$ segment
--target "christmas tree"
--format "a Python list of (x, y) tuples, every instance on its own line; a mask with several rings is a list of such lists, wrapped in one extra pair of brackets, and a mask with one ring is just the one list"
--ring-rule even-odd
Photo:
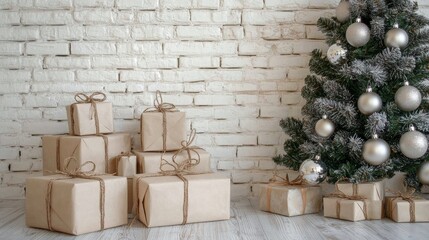
[(427, 135), (429, 131), (429, 102), (425, 98), (429, 91), (429, 36), (428, 19), (417, 13), (418, 8), (417, 4), (408, 0), (344, 0), (338, 5), (335, 17), (318, 19), (318, 28), (326, 35), (326, 42), (330, 47), (326, 56), (319, 50), (314, 50), (309, 64), (311, 75), (306, 77), (302, 95), (306, 102), (302, 109), (302, 119), (290, 118), (281, 120), (280, 125), (290, 137), (284, 144), (285, 154), (274, 158), (277, 163), (298, 171), (303, 161), (318, 155), (328, 168), (328, 182), (334, 183), (340, 179), (355, 183), (373, 181), (392, 177), (397, 170), (406, 173), (406, 185), (420, 190), (422, 184), (429, 184), (429, 165), (427, 147)]

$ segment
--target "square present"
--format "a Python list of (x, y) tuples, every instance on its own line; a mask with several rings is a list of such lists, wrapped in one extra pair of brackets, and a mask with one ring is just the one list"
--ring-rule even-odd
[[(172, 163), (173, 156), (177, 153), (175, 152), (168, 152), (164, 153), (154, 152), (148, 152), (134, 151), (137, 157), (137, 169), (138, 173), (156, 173), (160, 171), (161, 157), (165, 160), (170, 163)], [(199, 148), (195, 148), (191, 149), (196, 151), (195, 152), (191, 151), (191, 158), (197, 158), (199, 154), (200, 163), (199, 164), (189, 169), (190, 172), (197, 173), (206, 173), (211, 171), (210, 160), (210, 154), (203, 149)], [(181, 163), (188, 158), (186, 151), (182, 151), (176, 155), (175, 160), (177, 163)], [(163, 170), (173, 170), (173, 167), (164, 164)]]
[[(117, 171), (115, 158), (122, 153), (131, 151), (131, 141), (130, 134), (126, 133), (114, 133), (116, 134), (111, 134), (96, 136), (80, 136), (60, 135), (42, 136), (43, 156), (43, 168), (44, 174), (50, 174), (46, 171), (54, 172), (57, 170), (63, 170), (65, 165), (64, 160), (69, 157), (75, 157), (79, 162), (72, 162), (70, 167), (76, 167), (75, 164), (79, 165), (87, 161), (91, 161), (95, 163), (97, 173), (114, 173)], [(89, 166), (88, 166), (81, 170), (89, 170)]]
[[(104, 175), (96, 176), (104, 182), (104, 191), (102, 190), (100, 181), (95, 179), (72, 178), (62, 175), (51, 175), (47, 176), (27, 178), (26, 183), (26, 199), (25, 203), (26, 211), (26, 224), (30, 227), (46, 229), (76, 235), (97, 231), (127, 224), (127, 183), (125, 177), (119, 177)], [(100, 203), (104, 197), (104, 206)]]
[(137, 160), (135, 155), (121, 155), (123, 156), (118, 156), (117, 159), (119, 159), (117, 165), (117, 175), (120, 176), (124, 176), (128, 178), (133, 178), (136, 173), (137, 175)]
[(318, 186), (306, 186), (304, 185), (284, 186), (265, 184), (261, 186), (261, 191), (259, 201), (259, 206), (262, 211), (265, 211), (279, 214), (287, 216), (294, 216), (313, 213), (317, 213), (321, 210), (322, 199), (321, 188)]
[(324, 216), (327, 217), (334, 218), (351, 221), (372, 220), (382, 219), (384, 216), (383, 205), (383, 201), (375, 200), (351, 200), (342, 198), (330, 197), (324, 197), (323, 200)]
[(396, 197), (390, 196), (386, 198), (386, 216), (396, 222), (429, 222), (429, 200), (423, 199), (415, 199), (405, 200), (401, 197)]
[(112, 107), (112, 103), (108, 102), (95, 102), (93, 103), (75, 103), (68, 106), (66, 108), (68, 120), (69, 132), (70, 135), (80, 135), (78, 136), (86, 135), (103, 134), (110, 133), (114, 132), (113, 116)]
[[(160, 112), (143, 112), (141, 116), (141, 143), (143, 151), (171, 151), (176, 150), (181, 148), (181, 142), (186, 139), (185, 122), (185, 112), (165, 112), (165, 116)], [(164, 147), (164, 133), (165, 135), (165, 150)], [(165, 129), (163, 128), (165, 123)]]
[(220, 174), (211, 173), (205, 174), (185, 175), (183, 176), (187, 181), (188, 188), (185, 188), (185, 182), (176, 176), (165, 176), (149, 177), (144, 174), (134, 176), (134, 187), (136, 191), (134, 195), (138, 219), (147, 227), (152, 227), (211, 221), (230, 219), (230, 179)]
[(385, 191), (384, 186), (384, 182), (382, 181), (379, 181), (375, 182), (371, 182), (355, 184), (353, 183), (346, 183), (340, 182), (335, 184), (337, 191), (340, 191), (347, 195), (351, 196), (355, 196), (358, 195), (363, 197), (369, 200), (377, 200), (381, 201), (384, 200)]

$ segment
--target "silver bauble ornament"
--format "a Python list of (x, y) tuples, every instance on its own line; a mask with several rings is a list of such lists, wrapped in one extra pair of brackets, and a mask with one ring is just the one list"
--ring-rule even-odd
[(303, 162), (300, 166), (299, 171), (299, 173), (305, 183), (311, 185), (316, 185), (321, 183), (326, 179), (327, 175), (327, 168), (325, 164), (325, 163), (320, 160), (320, 156), (316, 155), (314, 159), (308, 159)]
[(420, 132), (415, 130), (414, 126), (410, 126), (410, 131), (407, 132), (401, 136), (399, 144), (400, 145), (400, 149), (403, 155), (411, 159), (417, 159), (421, 157), (426, 153), (428, 146), (428, 141), (425, 135)]
[(408, 44), (409, 38), (407, 32), (400, 28), (399, 28), (398, 24), (395, 23), (392, 29), (387, 32), (385, 36), (384, 42), (387, 47), (403, 48), (407, 46)]
[(424, 162), (420, 167), (418, 174), (418, 178), (421, 184), (429, 185), (429, 162)]
[(368, 87), (365, 93), (360, 96), (358, 100), (358, 108), (362, 114), (367, 115), (369, 115), (382, 109), (382, 101), (381, 97), (377, 94), (373, 92), (371, 87)]
[(327, 51), (327, 57), (330, 63), (332, 64), (336, 64), (340, 63), (341, 60), (345, 59), (347, 51), (348, 50), (344, 49), (337, 41), (337, 43), (330, 46)]
[(353, 46), (354, 47), (360, 47), (365, 45), (370, 39), (370, 30), (366, 24), (362, 23), (361, 24), (361, 19), (357, 18), (355, 23), (351, 24), (347, 29), (346, 34), (346, 38), (349, 44)]
[(321, 119), (317, 121), (315, 126), (315, 130), (318, 135), (322, 137), (327, 137), (331, 136), (334, 133), (335, 127), (334, 123), (331, 120), (327, 119), (327, 116), (323, 114), (322, 119)]
[(390, 156), (390, 148), (387, 142), (382, 139), (379, 139), (377, 135), (376, 134), (371, 137), (373, 138), (366, 141), (363, 147), (363, 157), (366, 162), (371, 165), (376, 166), (381, 164), (388, 160)]
[(350, 9), (350, 3), (348, 0), (344, 0), (340, 2), (336, 9), (336, 17), (338, 21), (342, 23), (348, 20), (349, 19), (351, 14)]
[(403, 111), (413, 111), (417, 109), (420, 105), (422, 101), (422, 96), (420, 92), (417, 88), (414, 87), (409, 85), (408, 81), (406, 81), (403, 86), (399, 88), (395, 94), (395, 103), (397, 104), (398, 108), (402, 110)]

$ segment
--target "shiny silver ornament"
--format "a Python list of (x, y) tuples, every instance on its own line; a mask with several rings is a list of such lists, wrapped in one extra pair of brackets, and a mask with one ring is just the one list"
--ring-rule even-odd
[(377, 94), (373, 92), (371, 87), (368, 87), (365, 93), (360, 96), (358, 100), (358, 108), (361, 113), (365, 115), (369, 115), (382, 109), (382, 101), (381, 97)]
[(417, 109), (420, 105), (422, 101), (422, 96), (419, 90), (413, 86), (410, 86), (408, 81), (406, 81), (403, 86), (399, 88), (395, 94), (395, 103), (397, 104), (398, 108), (402, 110), (403, 111), (413, 111)]
[(347, 51), (348, 50), (344, 49), (337, 41), (337, 43), (330, 46), (327, 51), (327, 57), (330, 63), (332, 64), (336, 64), (340, 63), (341, 60), (345, 59)]
[(391, 30), (390, 30), (386, 33), (384, 42), (387, 47), (404, 48), (408, 45), (409, 38), (407, 33), (405, 30), (401, 29), (397, 23), (396, 22)]
[(350, 10), (350, 6), (351, 6), (349, 1), (345, 0), (344, 0), (340, 2), (336, 9), (336, 17), (338, 21), (342, 23), (346, 21), (350, 18), (351, 13)]
[(428, 141), (425, 135), (420, 132), (415, 130), (414, 126), (410, 126), (410, 131), (407, 132), (401, 136), (399, 144), (400, 145), (400, 149), (403, 155), (411, 159), (417, 159), (421, 157), (426, 153), (428, 146)]
[(333, 122), (331, 120), (327, 119), (327, 115), (323, 115), (321, 119), (317, 121), (315, 127), (316, 134), (322, 137), (327, 137), (331, 136), (334, 132), (335, 130), (335, 126)]
[(362, 23), (361, 22), (361, 18), (357, 18), (355, 23), (351, 24), (347, 29), (346, 34), (346, 38), (349, 44), (355, 47), (359, 47), (363, 46), (369, 42), (370, 38), (370, 30), (366, 24)]
[(301, 176), (306, 184), (312, 185), (316, 185), (321, 183), (326, 179), (327, 175), (327, 168), (325, 164), (325, 163), (320, 160), (320, 156), (316, 155), (313, 159), (308, 159), (303, 162), (300, 166), (299, 171), (300, 176)]
[(429, 185), (429, 162), (424, 162), (420, 167), (418, 174), (418, 178), (420, 182), (420, 183), (424, 184)]
[(390, 147), (387, 142), (382, 139), (379, 139), (377, 135), (376, 134), (371, 137), (373, 138), (366, 141), (363, 147), (363, 157), (366, 162), (371, 165), (376, 166), (381, 164), (388, 160), (390, 156)]

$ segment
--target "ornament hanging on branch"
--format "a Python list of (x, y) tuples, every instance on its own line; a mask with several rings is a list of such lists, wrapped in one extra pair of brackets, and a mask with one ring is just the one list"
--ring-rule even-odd
[(319, 155), (315, 155), (314, 159), (308, 159), (303, 162), (300, 166), (299, 171), (300, 177), (301, 175), (303, 179), (306, 184), (312, 185), (316, 185), (321, 183), (326, 179), (327, 175), (327, 168), (324, 162), (321, 161)]
[(366, 162), (371, 165), (376, 166), (381, 164), (388, 160), (390, 156), (390, 148), (387, 142), (382, 139), (379, 139), (377, 134), (373, 134), (372, 139), (367, 140), (364, 145), (363, 148), (363, 157)]
[(336, 17), (339, 22), (343, 23), (349, 19), (351, 14), (350, 9), (350, 2), (347, 0), (342, 0), (339, 4), (336, 9)]
[(407, 132), (401, 136), (399, 144), (400, 145), (400, 149), (403, 155), (411, 159), (417, 159), (421, 157), (426, 153), (428, 146), (428, 141), (425, 135), (420, 132), (415, 130), (415, 126), (411, 125), (408, 132)]
[(418, 178), (420, 182), (420, 183), (424, 184), (429, 185), (429, 162), (424, 162), (420, 167), (418, 174)]
[(372, 88), (370, 87), (369, 87), (366, 89), (366, 93), (363, 94), (359, 97), (358, 102), (358, 108), (361, 113), (365, 115), (369, 115), (382, 109), (382, 100), (380, 96), (376, 93), (372, 92)]
[(369, 42), (370, 38), (370, 30), (367, 25), (361, 22), (361, 18), (359, 17), (358, 16), (355, 23), (351, 24), (347, 29), (346, 34), (346, 38), (348, 42), (348, 43), (354, 47), (359, 47), (363, 46)]
[(387, 47), (404, 48), (408, 45), (409, 38), (407, 33), (405, 30), (401, 29), (397, 23), (396, 22), (393, 26), (393, 29), (390, 30), (386, 33), (384, 42)]
[(323, 115), (321, 119), (317, 121), (315, 126), (315, 130), (318, 135), (322, 137), (327, 137), (331, 136), (334, 132), (335, 130), (335, 126), (333, 122), (331, 120), (327, 119), (327, 115)]
[(329, 47), (327, 51), (327, 57), (330, 63), (334, 65), (339, 63), (346, 58), (347, 50), (343, 48), (340, 44), (340, 41), (336, 41), (338, 42), (334, 44)]
[(402, 110), (403, 111), (413, 111), (417, 109), (420, 105), (422, 100), (422, 96), (420, 92), (416, 87), (412, 86), (410, 86), (408, 81), (405, 81), (403, 86), (399, 88), (395, 94), (395, 103), (397, 104), (398, 108)]

